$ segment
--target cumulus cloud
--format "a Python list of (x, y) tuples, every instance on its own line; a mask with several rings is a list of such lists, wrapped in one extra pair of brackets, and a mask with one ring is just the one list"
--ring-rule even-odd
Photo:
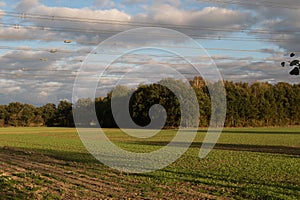
[(31, 9), (40, 5), (39, 2), (39, 0), (21, 0), (16, 6), (15, 8), (16, 10), (21, 12), (25, 12)]
[[(23, 0), (16, 6), (16, 10), (27, 13), (46, 15), (51, 16), (55, 16), (48, 21), (63, 21), (64, 25), (68, 25), (68, 21), (72, 21), (72, 19), (76, 20), (80, 20), (80, 25), (87, 26), (90, 28), (95, 26), (95, 21), (97, 20), (101, 21), (102, 20), (116, 20), (127, 21), (131, 19), (130, 15), (124, 12), (120, 11), (116, 9), (102, 10), (93, 10), (89, 8), (78, 8), (56, 7), (49, 7), (39, 3), (37, 0)], [(39, 23), (45, 23), (45, 21), (38, 18), (32, 21)], [(87, 28), (86, 26), (82, 28)], [(104, 4), (106, 4), (104, 0)], [(67, 18), (68, 20), (64, 19)]]
[(0, 19), (1, 21), (4, 14), (4, 10), (3, 12), (0, 8)]
[[(159, 3), (155, 3), (151, 6), (149, 5), (143, 14), (131, 15), (123, 11), (116, 9), (104, 9), (96, 10), (88, 8), (79, 8), (48, 7), (39, 3), (37, 0), (23, 0), (15, 7), (20, 12), (46, 15), (46, 17), (31, 17), (24, 20), (42, 29), (45, 27), (43, 35), (53, 33), (54, 30), (57, 37), (49, 36), (51, 38), (64, 38), (76, 40), (80, 43), (93, 43), (94, 45), (106, 38), (119, 32), (133, 28), (138, 27), (144, 23), (149, 26), (158, 26), (175, 29), (187, 34), (192, 35), (196, 34), (200, 36), (209, 35), (216, 35), (221, 36), (227, 33), (225, 32), (209, 31), (209, 29), (216, 29), (220, 30), (225, 29), (242, 29), (250, 26), (257, 20), (252, 16), (250, 12), (243, 12), (229, 9), (214, 7), (207, 7), (200, 10), (193, 10), (179, 9), (180, 1), (176, 0), (166, 0)], [(200, 27), (200, 30), (195, 30), (195, 28), (187, 28), (186, 26)], [(108, 5), (110, 1), (101, 1), (103, 5)], [(139, 3), (141, 1), (130, 1), (126, 3)]]
[(6, 5), (6, 3), (2, 1), (0, 1), (0, 21), (5, 13), (1, 8), (5, 7)]
[[(278, 49), (282, 48), (292, 51), (299, 51), (300, 15), (298, 10), (288, 8), (282, 9), (282, 1), (274, 0), (276, 6), (268, 6), (248, 5), (256, 3), (242, 0), (236, 5), (227, 7), (222, 4), (213, 4), (209, 2), (196, 7), (190, 5), (199, 5), (199, 1), (193, 0), (186, 1), (174, 0), (151, 1), (143, 0), (126, 0), (115, 2), (107, 0), (94, 0), (90, 7), (81, 8), (49, 7), (36, 0), (21, 0), (15, 7), (16, 12), (24, 13), (23, 18), (17, 17), (9, 18), (13, 21), (11, 26), (3, 26), (0, 30), (0, 38), (6, 42), (12, 41), (11, 49), (1, 51), (0, 87), (5, 89), (1, 95), (1, 103), (17, 101), (39, 104), (50, 102), (56, 102), (60, 99), (71, 99), (74, 80), (80, 67), (87, 55), (97, 44), (110, 36), (125, 30), (137, 27), (154, 26), (174, 29), (194, 37), (225, 37), (231, 34), (240, 34), (239, 30), (246, 30), (242, 37), (250, 36), (259, 39), (264, 38), (274, 45), (279, 46), (277, 50), (271, 49), (263, 49), (268, 58), (256, 58), (253, 54), (237, 56), (232, 53), (220, 52), (212, 56), (225, 79), (237, 81), (247, 81), (252, 82), (256, 80), (275, 81), (286, 81), (293, 82), (288, 75), (288, 69), (284, 69), (279, 66), (283, 55)], [(139, 44), (150, 45), (155, 41), (161, 45), (173, 45), (177, 48), (184, 42), (169, 35), (165, 36), (159, 33), (141, 31), (137, 36), (124, 37), (108, 48), (94, 53), (99, 55), (106, 54), (105, 60), (111, 58), (111, 54), (118, 52), (129, 45)], [(158, 62), (181, 64), (176, 59), (170, 60), (144, 54), (140, 57), (124, 56), (118, 60), (102, 83), (102, 87), (96, 91), (103, 96), (114, 86), (116, 80), (111, 77), (124, 73), (131, 71), (129, 63), (142, 62), (154, 65)], [(89, 88), (89, 81), (96, 79), (95, 70), (101, 71), (104, 67), (98, 62), (91, 64), (86, 87)], [(189, 55), (192, 60), (202, 63), (210, 59), (203, 56), (196, 57)], [(142, 70), (146, 75), (151, 75), (151, 66), (148, 71)], [(287, 7), (289, 3), (298, 4), (297, 0), (288, 0)], [(181, 72), (193, 74), (187, 69), (181, 68)], [(137, 81), (148, 81), (141, 76)], [(22, 45), (29, 45), (22, 47), (17, 45), (17, 41)], [(193, 52), (187, 49), (186, 54), (190, 54)], [(64, 43), (64, 40), (69, 40), (70, 44)], [(123, 9), (120, 4), (126, 5)]]
[(196, 25), (206, 27), (240, 27), (248, 22), (251, 17), (250, 13), (245, 13), (237, 11), (222, 8), (214, 7), (207, 7), (201, 10), (196, 11), (192, 11), (182, 10), (172, 6), (165, 4), (163, 5), (155, 6), (151, 8), (152, 13), (152, 17), (156, 22), (161, 23), (169, 24), (170, 23), (178, 25)]
[(292, 78), (288, 76), (288, 70), (284, 69), (277, 65), (271, 62), (256, 62), (240, 61), (235, 61), (228, 62), (220, 61), (215, 62), (218, 66), (224, 79), (233, 81), (238, 82), (242, 82), (240, 81), (252, 83), (258, 81), (274, 83), (275, 82), (286, 82), (297, 83), (297, 80)]
[(2, 1), (0, 1), (0, 8), (3, 7), (7, 6), (6, 5), (6, 3)]
[(298, 0), (290, 0), (282, 1), (278, 0), (266, 1), (258, 1), (252, 2), (245, 0), (241, 0), (235, 4), (236, 6), (250, 11), (256, 16), (257, 20), (256, 29), (263, 30), (258, 32), (255, 30), (251, 30), (248, 32), (258, 38), (266, 38), (269, 42), (274, 44), (288, 51), (300, 51), (300, 46), (298, 45), (300, 41), (300, 20), (299, 22), (300, 14), (299, 10), (300, 8), (300, 4)]
[[(115, 9), (107, 9), (79, 8), (55, 7), (49, 7), (42, 4), (37, 0), (23, 0), (15, 7), (18, 12), (24, 13), (20, 28), (26, 29), (21, 32), (15, 33), (21, 37), (23, 33), (24, 39), (31, 39), (27, 37), (32, 33), (35, 34), (31, 37), (38, 40), (48, 38), (59, 40), (71, 40), (80, 43), (84, 43), (96, 45), (110, 35), (114, 34), (118, 31), (124, 29), (124, 25), (117, 22), (119, 21), (126, 22), (130, 21), (132, 16), (122, 11)], [(101, 1), (103, 5), (109, 5), (111, 1)], [(29, 27), (30, 31), (25, 31)], [(26, 27), (22, 24), (26, 23)]]
[(1, 78), (0, 80), (0, 84), (2, 89), (1, 90), (1, 94), (5, 95), (6, 93), (17, 92), (21, 90), (20, 84), (16, 81), (12, 80), (8, 80)]
[[(79, 64), (75, 64), (69, 63), (67, 59), (63, 64), (61, 59), (65, 59), (66, 55), (62, 53), (52, 53), (45, 51), (32, 51), (32, 49), (28, 47), (19, 47), (19, 49), (24, 49), (11, 51), (0, 57), (1, 67), (1, 73), (0, 78), (2, 78), (0, 82), (0, 88), (6, 88), (1, 91), (6, 95), (5, 99), (1, 99), (1, 103), (7, 103), (13, 101), (18, 101), (36, 104), (42, 104), (48, 102), (56, 102), (63, 96), (70, 99), (72, 91), (72, 87), (75, 77), (72, 73), (79, 69)], [(45, 97), (47, 92), (47, 98)], [(40, 97), (44, 96), (44, 98)]]
[(243, 29), (251, 26), (256, 20), (250, 12), (243, 12), (224, 8), (214, 7), (206, 7), (200, 10), (195, 10), (179, 9), (178, 7), (167, 4), (156, 4), (148, 8), (147, 14), (140, 14), (134, 17), (134, 20), (138, 21), (149, 22), (158, 26), (175, 29), (189, 35), (199, 37), (208, 35), (213, 36), (222, 36), (226, 35), (231, 31), (221, 31), (225, 29), (228, 30), (232, 29), (236, 30)]
[(123, 0), (122, 3), (127, 5), (140, 4), (144, 4), (148, 2), (148, 0)]
[(295, 51), (299, 52), (300, 50), (300, 45), (299, 47), (300, 39), (300, 24), (299, 20), (300, 16), (300, 12), (298, 10), (296, 11), (288, 11), (290, 12), (285, 11), (284, 13), (278, 13), (273, 15), (273, 19), (267, 19), (262, 23), (265, 30), (270, 33), (271, 37), (270, 37), (272, 42), (276, 43), (279, 47), (286, 49), (289, 51)]
[(101, 8), (99, 9), (104, 8), (110, 8), (115, 6), (115, 2), (111, 0), (94, 0), (94, 6), (97, 8)]

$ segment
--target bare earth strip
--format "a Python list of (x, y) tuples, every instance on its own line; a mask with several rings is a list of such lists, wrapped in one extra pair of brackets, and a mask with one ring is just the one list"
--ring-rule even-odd
[[(57, 159), (38, 153), (25, 151), (21, 149), (4, 147), (0, 149), (0, 177), (6, 177), (8, 181), (12, 182), (13, 190), (9, 190), (10, 194), (5, 193), (5, 188), (0, 189), (0, 199), (9, 197), (14, 198), (16, 194), (24, 193), (25, 197), (37, 199), (43, 199), (48, 196), (51, 199), (55, 198), (60, 199), (150, 199), (217, 199), (217, 197), (209, 194), (215, 188), (205, 185), (194, 185), (188, 182), (182, 183), (181, 187), (177, 185), (172, 186), (168, 185), (160, 184), (155, 185), (155, 190), (149, 190), (145, 193), (144, 188), (139, 185), (145, 180), (134, 178), (134, 175), (123, 174), (118, 172), (113, 171), (99, 164), (89, 165), (84, 163), (69, 162)], [(10, 192), (15, 190), (15, 194)], [(93, 167), (97, 165), (98, 168)]]

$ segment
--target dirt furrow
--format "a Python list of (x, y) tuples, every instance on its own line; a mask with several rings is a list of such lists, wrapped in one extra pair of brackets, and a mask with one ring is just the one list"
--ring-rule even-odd
[(1, 160), (1, 156), (0, 159), (0, 172), (5, 173), (10, 173), (10, 174), (18, 172), (25, 172), (26, 170), (24, 168), (18, 167), (9, 163), (5, 162), (6, 161)]
[(25, 187), (29, 186), (35, 188), (39, 188), (34, 194), (37, 199), (42, 199), (43, 195), (48, 193), (57, 195), (61, 199), (126, 199), (130, 198), (135, 199), (144, 199), (145, 196), (151, 197), (151, 199), (163, 199), (167, 198), (178, 199), (183, 199), (188, 196), (191, 199), (214, 199), (213, 195), (197, 191), (196, 186), (189, 185), (188, 183), (181, 186), (167, 187), (159, 184), (153, 185), (155, 192), (150, 185), (139, 187), (143, 178), (133, 178), (132, 175), (117, 173), (100, 165), (95, 164), (87, 166), (83, 163), (72, 162), (60, 160), (39, 153), (31, 152), (21, 149), (9, 148), (7, 149), (0, 149), (0, 165), (3, 171), (7, 171), (13, 179), (20, 181), (17, 188), (21, 182), (21, 187)]
[(109, 191), (121, 192), (124, 188), (118, 187), (119, 188), (114, 187), (110, 184), (103, 184), (100, 179), (96, 181), (87, 179), (87, 178), (75, 176), (69, 173), (73, 173), (76, 169), (75, 169), (71, 171), (65, 171), (64, 169), (47, 165), (45, 164), (33, 162), (23, 157), (22, 158), (14, 156), (14, 157), (6, 155), (7, 154), (0, 154), (2, 159), (4, 158), (6, 160), (20, 167), (24, 167), (25, 169), (32, 170), (36, 170), (41, 173), (51, 174), (56, 176), (60, 178), (63, 182), (67, 183), (71, 183), (75, 186), (83, 187), (91, 191), (98, 193), (102, 191), (108, 190)]

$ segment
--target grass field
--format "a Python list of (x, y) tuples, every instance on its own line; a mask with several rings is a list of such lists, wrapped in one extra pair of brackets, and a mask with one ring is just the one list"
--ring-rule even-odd
[[(95, 160), (87, 151), (80, 141), (75, 129), (61, 128), (0, 128), (0, 199), (121, 199), (240, 199), (300, 199), (300, 127), (289, 127), (287, 128), (257, 128), (225, 129), (213, 151), (204, 159), (198, 159), (199, 148), (205, 135), (205, 130), (200, 130), (194, 142), (186, 153), (177, 161), (164, 169), (154, 172), (142, 174), (127, 174), (109, 168)], [(137, 152), (145, 152), (152, 151), (165, 145), (177, 133), (173, 130), (165, 130), (155, 136), (144, 141), (134, 139), (126, 136), (117, 129), (107, 129), (106, 133), (110, 139), (122, 148)]]

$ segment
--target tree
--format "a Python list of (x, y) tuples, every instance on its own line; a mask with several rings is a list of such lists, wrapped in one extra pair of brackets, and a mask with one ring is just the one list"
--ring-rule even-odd
[(287, 111), (290, 110), (290, 102), (288, 93), (292, 91), (291, 84), (281, 82), (275, 85), (274, 93), (276, 101), (276, 108), (277, 112), (276, 123), (278, 125), (284, 126), (282, 125), (288, 125), (290, 120), (290, 117)]
[(7, 106), (5, 105), (0, 105), (0, 127), (6, 126), (5, 125), (5, 120), (7, 116)]
[(5, 124), (7, 124), (9, 126), (21, 126), (21, 122), (20, 117), (21, 119), (21, 114), (23, 106), (24, 105), (19, 102), (11, 102), (13, 103), (9, 103), (9, 105), (7, 107), (7, 115), (5, 119)]
[(35, 116), (35, 107), (33, 105), (25, 104), (24, 104), (20, 114), (21, 114), (20, 119), (21, 126), (30, 126), (31, 122), (32, 123)]
[[(150, 124), (156, 124), (154, 120), (163, 120), (164, 114), (166, 114), (166, 118), (165, 127), (180, 127), (178, 126), (189, 127), (198, 126), (199, 117), (198, 106), (196, 96), (193, 102), (193, 96), (194, 92), (190, 85), (183, 82), (179, 80), (169, 79), (165, 79), (155, 84), (145, 85), (141, 85), (134, 93), (130, 101), (130, 112), (133, 119), (138, 125), (142, 126), (146, 126), (150, 123), (152, 118), (154, 122)], [(150, 108), (157, 104), (161, 106), (165, 109), (164, 110), (160, 107), (155, 107), (158, 109), (153, 112), (151, 117), (149, 116)]]
[[(129, 118), (132, 118), (135, 123), (141, 126), (147, 126), (152, 120), (160, 122), (165, 122), (164, 127), (177, 127), (181, 126), (188, 127), (194, 126), (197, 121), (198, 126), (207, 127), (210, 123), (211, 113), (215, 114), (215, 121), (212, 123), (218, 124), (221, 119), (223, 106), (227, 106), (225, 126), (232, 126), (236, 127), (249, 126), (300, 125), (300, 84), (293, 85), (281, 82), (274, 85), (268, 83), (256, 82), (251, 85), (241, 82), (238, 83), (226, 81), (224, 83), (226, 91), (227, 105), (223, 105), (224, 101), (215, 101), (212, 107), (210, 90), (217, 94), (221, 91), (223, 86), (221, 82), (205, 84), (204, 80), (200, 77), (196, 77), (187, 84), (179, 80), (167, 79), (162, 80), (157, 83), (146, 85), (140, 85), (137, 89), (133, 90), (123, 86), (118, 86), (105, 97), (100, 97), (93, 100), (88, 98), (78, 100), (74, 106), (74, 110), (72, 110), (72, 104), (67, 101), (61, 101), (57, 107), (55, 104), (49, 103), (41, 107), (37, 108), (29, 104), (23, 104), (19, 102), (13, 102), (6, 105), (0, 105), (0, 127), (7, 126), (63, 126), (70, 127), (74, 126), (72, 111), (76, 114), (83, 116), (80, 122), (82, 126), (90, 126), (96, 123), (92, 112), (96, 109), (96, 115), (101, 127), (116, 128), (119, 124), (117, 125), (115, 119), (124, 119), (122, 111), (124, 102), (129, 101)], [(161, 127), (161, 123), (151, 123), (152, 127), (149, 128)], [(115, 116), (113, 116), (111, 105), (114, 101)], [(121, 128), (125, 128), (131, 124), (126, 121)], [(152, 106), (158, 104), (162, 106), (155, 109), (151, 110)], [(161, 118), (165, 113), (167, 116), (165, 120)], [(197, 99), (193, 100), (193, 94), (196, 94)], [(198, 108), (200, 112), (195, 113)]]
[(208, 88), (203, 78), (198, 76), (197, 75), (191, 82), (190, 80), (190, 84), (194, 90), (197, 97), (198, 104), (199, 108), (199, 115), (200, 113), (199, 120), (199, 126), (201, 127), (205, 127), (209, 126), (211, 114), (211, 102)]
[(225, 84), (226, 91), (227, 105), (227, 109), (225, 125), (227, 126), (231, 126), (235, 127), (238, 126), (238, 122), (237, 121), (239, 118), (239, 101), (238, 103), (239, 94), (237, 94), (236, 86), (237, 85), (232, 82), (230, 82), (226, 81)]
[(99, 123), (102, 128), (117, 128), (117, 125), (114, 119), (111, 109), (111, 94), (108, 94), (107, 97), (103, 98), (96, 98), (95, 102), (96, 112), (97, 118)]
[(92, 99), (88, 98), (82, 99), (84, 98), (80, 99), (79, 99), (74, 106), (73, 111), (76, 117), (76, 124), (77, 126), (86, 127), (91, 126), (95, 123), (93, 117), (92, 113), (94, 112), (95, 108), (93, 108), (93, 104), (94, 106)]
[(61, 127), (73, 127), (74, 125), (72, 110), (72, 103), (69, 102), (65, 100), (64, 101), (60, 101), (59, 105), (58, 103), (56, 119), (57, 119), (57, 125)]
[(44, 122), (44, 125), (49, 126), (55, 126), (57, 123), (57, 118), (56, 120), (57, 113), (57, 109), (55, 104), (51, 103), (47, 103), (47, 104), (37, 109), (38, 110), (38, 114), (41, 115), (42, 118)]
[[(153, 84), (149, 85), (141, 85), (134, 93), (131, 98), (130, 103), (130, 113), (132, 118), (134, 122), (140, 126), (146, 126), (151, 123), (151, 119), (149, 115), (149, 111), (152, 106), (156, 104), (163, 106), (167, 113), (167, 118), (165, 126), (172, 127), (178, 127), (180, 120), (180, 111), (178, 108), (179, 104), (173, 93), (165, 87), (161, 85), (157, 84)], [(160, 117), (163, 111), (157, 112), (152, 116), (153, 120), (155, 117), (156, 119)]]

